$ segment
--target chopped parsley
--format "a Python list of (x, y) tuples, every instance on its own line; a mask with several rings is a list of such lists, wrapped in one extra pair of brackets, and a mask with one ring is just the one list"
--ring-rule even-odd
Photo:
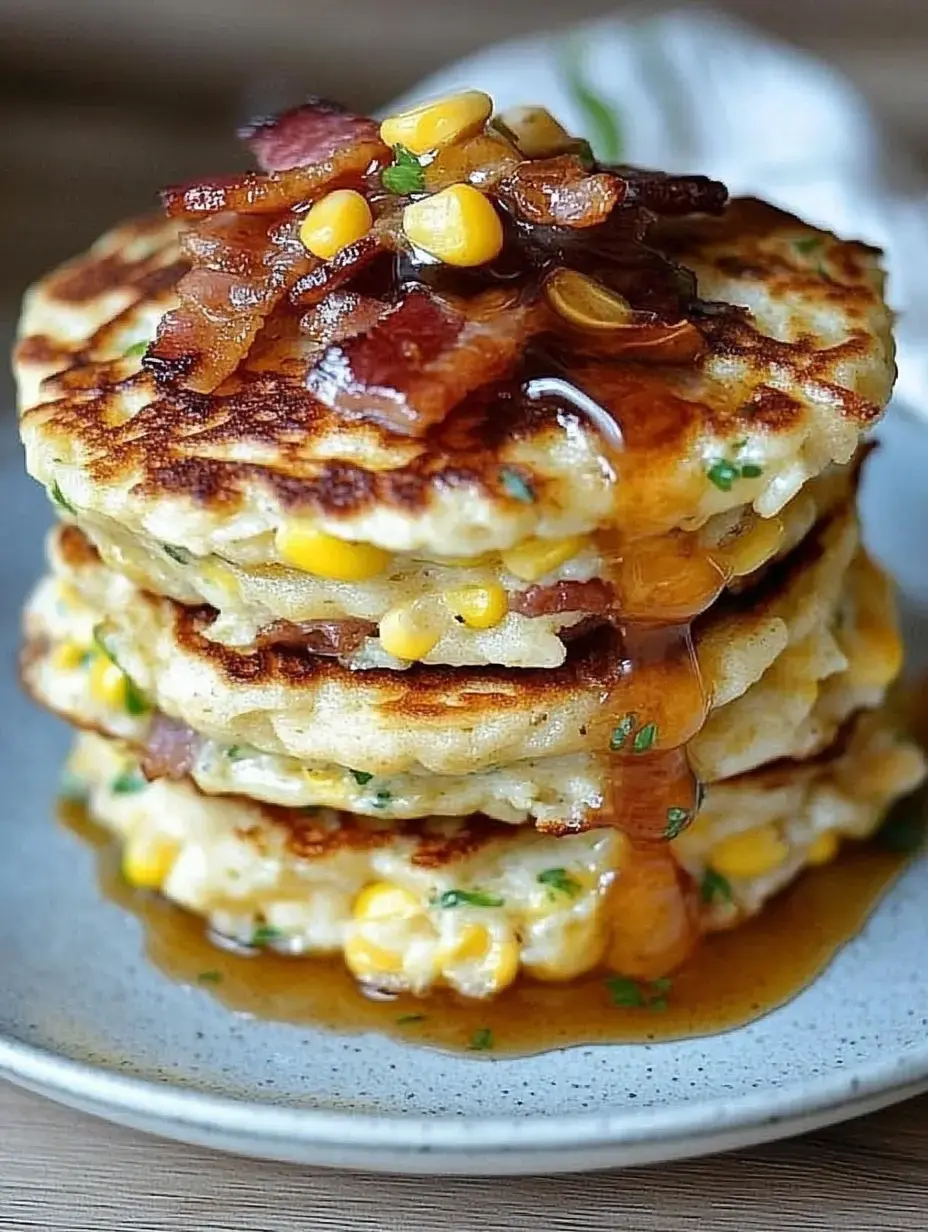
[(53, 503), (60, 509), (73, 515), (76, 515), (76, 508), (64, 495), (57, 480), (54, 480), (49, 490), (49, 496)]
[(590, 169), (595, 165), (596, 161), (592, 147), (589, 141), (585, 139), (579, 139), (576, 144), (574, 151), (576, 155), (585, 166)]
[(672, 807), (667, 810), (666, 818), (667, 822), (664, 834), (667, 839), (675, 839), (682, 831), (690, 820), (691, 816), (690, 811), (681, 807)]
[(715, 902), (731, 903), (733, 898), (731, 885), (725, 877), (712, 868), (706, 868), (700, 883), (700, 898), (703, 904), (710, 905)]
[(401, 144), (397, 144), (394, 148), (393, 162), (381, 173), (382, 184), (389, 192), (399, 195), (405, 195), (424, 191), (425, 187), (424, 169), (420, 161), (411, 151)]
[(425, 1020), (425, 1015), (420, 1013), (409, 1013), (397, 1017), (396, 1022), (397, 1025), (410, 1025), (420, 1023)]
[(476, 907), (489, 908), (502, 906), (504, 901), (501, 897), (484, 891), (469, 891), (461, 889), (451, 889), (443, 893), (435, 900), (440, 908), (452, 908), (464, 905)]
[(186, 549), (182, 547), (166, 543), (162, 543), (162, 548), (166, 555), (177, 563), (183, 565), (188, 564), (192, 558), (192, 554)]
[(377, 791), (372, 802), (373, 807), (379, 809), (385, 809), (389, 807), (392, 797), (389, 791), (381, 789)]
[(222, 982), (223, 977), (221, 972), (217, 970), (207, 970), (199, 973), (196, 978), (198, 983), (203, 984), (217, 984)]
[(666, 977), (647, 982), (641, 982), (622, 976), (616, 975), (606, 979), (606, 985), (613, 1004), (619, 1008), (647, 1009), (654, 1012), (666, 1011), (668, 1004), (668, 995), (672, 987), (672, 980)]
[(148, 348), (149, 344), (149, 340), (142, 340), (128, 347), (123, 353), (123, 358), (137, 358), (143, 356)]
[(637, 731), (633, 739), (632, 745), (634, 753), (639, 754), (649, 751), (653, 746), (658, 738), (659, 730), (658, 725), (653, 722), (649, 722)]
[(763, 472), (763, 468), (754, 462), (740, 463), (724, 459), (720, 459), (713, 462), (707, 471), (707, 477), (716, 487), (725, 492), (731, 491), (735, 482), (740, 478), (751, 479), (760, 477)]
[(373, 779), (373, 774), (355, 770), (351, 770), (351, 773), (358, 785), (364, 786)]
[(233, 745), (226, 748), (224, 755), (231, 762), (237, 762), (247, 757), (251, 750), (251, 746), (245, 745)]
[(576, 896), (582, 888), (579, 882), (570, 876), (564, 868), (551, 868), (538, 873), (537, 882), (546, 886), (552, 894), (557, 893), (562, 893), (572, 898)]
[(823, 237), (814, 235), (805, 236), (793, 241), (793, 246), (800, 255), (808, 255), (814, 252), (822, 246), (823, 242)]
[(137, 717), (147, 713), (150, 708), (148, 700), (129, 675), (124, 672), (124, 703), (126, 711), (130, 716)]
[(147, 786), (147, 782), (138, 771), (123, 771), (110, 782), (110, 791), (116, 795), (125, 795), (134, 794), (142, 790)]
[(622, 749), (626, 742), (628, 737), (637, 725), (637, 717), (631, 713), (624, 716), (613, 730), (610, 739), (610, 749), (613, 751), (618, 751)]
[(256, 927), (251, 938), (251, 944), (254, 946), (262, 946), (281, 939), (285, 936), (282, 930), (274, 926), (267, 924), (263, 924)]
[(499, 473), (499, 479), (504, 490), (508, 496), (522, 503), (534, 503), (535, 493), (529, 482), (516, 470), (509, 468), (502, 468)]
[(468, 1046), (470, 1050), (480, 1051), (493, 1049), (494, 1045), (493, 1031), (487, 1027), (481, 1027), (474, 1032)]

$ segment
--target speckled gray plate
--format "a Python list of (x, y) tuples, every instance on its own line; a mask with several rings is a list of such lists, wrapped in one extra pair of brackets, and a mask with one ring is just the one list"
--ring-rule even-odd
[[(64, 728), (26, 703), (14, 684), (12, 657), (22, 596), (39, 569), (40, 538), (48, 516), (43, 496), (22, 476), (19, 452), (8, 422), (0, 450), (6, 532), (1, 617), (7, 665), (0, 695), (3, 717), (0, 770), (6, 794), (0, 816), (0, 1072), (35, 1091), (129, 1126), (241, 1153), (325, 1165), (425, 1173), (513, 1173), (588, 1169), (699, 1154), (786, 1135), (864, 1112), (928, 1088), (928, 981), (924, 944), (928, 859), (910, 868), (858, 938), (845, 948), (825, 974), (788, 1005), (746, 1028), (706, 1039), (642, 1046), (585, 1047), (524, 1059), (450, 1056), (373, 1036), (349, 1037), (235, 1017), (202, 991), (174, 985), (145, 963), (138, 921), (97, 896), (91, 852), (50, 820), (59, 765), (68, 741)], [(870, 543), (895, 572), (911, 598), (907, 629), (912, 659), (927, 660), (928, 622), (916, 607), (928, 603), (928, 427), (899, 413), (870, 469), (865, 501)]]

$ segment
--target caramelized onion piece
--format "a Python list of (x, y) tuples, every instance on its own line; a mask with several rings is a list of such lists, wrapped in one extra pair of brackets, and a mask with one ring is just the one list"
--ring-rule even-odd
[(372, 420), (405, 435), (422, 436), (432, 424), (439, 422), (471, 391), (506, 374), (522, 352), (529, 337), (543, 327), (548, 314), (539, 303), (518, 302), (512, 292), (491, 290), (455, 304), (426, 290), (412, 290), (365, 335), (328, 348), (311, 369), (306, 386), (324, 404), (344, 415)]
[(375, 142), (379, 140), (379, 126), (374, 120), (353, 114), (337, 103), (313, 96), (302, 104), (280, 114), (255, 120), (239, 129), (238, 135), (249, 147), (260, 167), (266, 172), (276, 172), (319, 162), (331, 157), (344, 146), (361, 142)]
[(342, 148), (318, 163), (269, 173), (245, 172), (236, 175), (202, 179), (168, 187), (160, 195), (167, 216), (194, 218), (229, 210), (250, 214), (281, 212), (312, 200), (328, 189), (339, 187), (359, 187), (365, 175), (390, 160), (390, 150), (379, 139), (358, 142)]
[(576, 228), (592, 227), (605, 221), (616, 206), (625, 199), (625, 180), (609, 172), (588, 172), (579, 158), (573, 155), (563, 155), (553, 158), (521, 163), (514, 172), (500, 183), (497, 190), (500, 198), (518, 218), (532, 224)]
[(679, 216), (694, 213), (720, 214), (728, 201), (728, 190), (724, 184), (701, 175), (679, 175), (613, 166), (612, 171), (620, 175), (626, 184), (625, 201), (629, 204), (637, 204), (661, 216)]
[(584, 274), (574, 270), (563, 268), (552, 271), (545, 280), (544, 290), (547, 301), (560, 317), (576, 328), (587, 330), (612, 330), (630, 325), (634, 318), (633, 308), (625, 298)]
[(467, 182), (478, 188), (485, 190), (494, 186), (505, 176), (511, 173), (521, 161), (520, 153), (502, 136), (487, 131), (462, 141), (456, 142), (442, 148), (425, 168), (425, 187), (430, 192), (436, 192), (455, 183)]

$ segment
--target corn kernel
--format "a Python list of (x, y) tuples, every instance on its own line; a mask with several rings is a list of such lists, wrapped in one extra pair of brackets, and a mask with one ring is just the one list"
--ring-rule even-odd
[(369, 884), (362, 889), (355, 900), (352, 910), (353, 917), (357, 920), (366, 921), (374, 921), (410, 919), (423, 912), (421, 901), (410, 891), (403, 887), (390, 882), (375, 882)]
[(81, 665), (89, 649), (72, 640), (67, 640), (56, 646), (51, 657), (51, 664), (57, 671), (73, 671)]
[(402, 956), (394, 951), (384, 948), (362, 935), (354, 934), (347, 938), (344, 948), (344, 959), (351, 973), (358, 979), (375, 979), (380, 976), (399, 974), (403, 968)]
[(299, 234), (301, 242), (315, 256), (326, 261), (330, 260), (346, 247), (362, 238), (370, 231), (373, 221), (370, 208), (365, 198), (359, 193), (350, 189), (338, 189), (327, 194), (312, 206), (301, 223)]
[(138, 888), (159, 889), (166, 879), (177, 857), (179, 848), (176, 842), (160, 835), (148, 840), (134, 838), (129, 840), (123, 853), (122, 866), (123, 875), (130, 884)]
[(785, 862), (789, 854), (789, 847), (772, 824), (766, 824), (726, 837), (712, 849), (709, 862), (715, 871), (726, 877), (737, 878), (760, 877), (773, 871)]
[(585, 545), (585, 538), (577, 536), (560, 539), (531, 539), (501, 553), (503, 563), (509, 572), (524, 581), (534, 582), (555, 569), (579, 553)]
[(366, 580), (382, 572), (390, 561), (390, 554), (370, 544), (348, 542), (325, 533), (307, 521), (295, 519), (277, 529), (276, 544), (282, 559), (288, 564), (300, 570), (329, 580), (350, 581)]
[(520, 958), (520, 948), (510, 936), (500, 939), (484, 926), (470, 923), (461, 932), (455, 941), (440, 950), (438, 960), (444, 979), (454, 987), (473, 982), (465, 978), (469, 973), (459, 969), (471, 965), (476, 965), (488, 992), (496, 992), (512, 983), (518, 973)]
[(553, 951), (550, 956), (524, 962), (526, 969), (534, 978), (546, 981), (562, 981), (572, 979), (598, 966), (603, 958), (606, 942), (606, 925), (601, 916), (573, 919), (566, 922), (551, 947)]
[(424, 658), (440, 640), (441, 630), (436, 627), (435, 615), (413, 602), (399, 605), (387, 611), (380, 621), (379, 630), (381, 645), (386, 652), (400, 659), (414, 661)]
[(447, 591), (443, 596), (454, 614), (462, 619), (465, 625), (473, 629), (488, 629), (496, 626), (504, 619), (508, 612), (508, 599), (505, 591), (501, 585), (495, 583), (481, 586), (468, 586)]
[(814, 866), (824, 865), (832, 861), (837, 854), (839, 847), (839, 837), (834, 831), (825, 831), (816, 837), (807, 850), (806, 855), (807, 863)]
[(492, 112), (492, 99), (481, 91), (468, 90), (421, 104), (408, 110), (386, 118), (381, 124), (380, 133), (382, 140), (389, 146), (403, 145), (416, 155), (421, 155), (476, 133), (483, 127)]
[(120, 668), (103, 654), (97, 654), (91, 663), (88, 682), (91, 695), (98, 701), (108, 706), (124, 708), (126, 700), (126, 677)]
[(412, 244), (446, 264), (461, 267), (477, 266), (493, 260), (502, 249), (504, 237), (500, 218), (489, 200), (478, 190), (467, 184), (456, 184), (406, 206), (403, 212), (403, 231)]
[(568, 150), (577, 143), (546, 108), (539, 106), (516, 106), (499, 113), (497, 120), (502, 131), (513, 137), (521, 154), (528, 159), (551, 157)]

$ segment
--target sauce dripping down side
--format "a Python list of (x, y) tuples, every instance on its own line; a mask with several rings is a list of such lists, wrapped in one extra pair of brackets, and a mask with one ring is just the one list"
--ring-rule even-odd
[(228, 1008), (265, 1020), (351, 1032), (374, 1031), (408, 1041), (455, 1051), (469, 1050), (479, 1032), (491, 1031), (492, 1048), (486, 1055), (535, 1053), (573, 1045), (671, 1040), (733, 1029), (778, 1007), (811, 982), (854, 935), (906, 865), (908, 857), (869, 845), (848, 849), (836, 863), (812, 870), (765, 908), (764, 913), (731, 931), (710, 935), (676, 974), (664, 1008), (630, 1008), (614, 1004), (606, 973), (562, 985), (520, 981), (492, 1002), (468, 1002), (448, 994), (434, 994), (426, 1002), (406, 994), (387, 1001), (367, 998), (339, 962), (281, 957), (269, 952), (251, 958), (217, 948), (197, 919), (156, 894), (131, 888), (120, 875), (118, 847), (107, 833), (89, 821), (82, 807), (68, 803), (61, 809), (62, 824), (95, 849), (98, 882), (105, 896), (130, 912), (141, 922), (148, 959), (168, 978), (219, 999)]

